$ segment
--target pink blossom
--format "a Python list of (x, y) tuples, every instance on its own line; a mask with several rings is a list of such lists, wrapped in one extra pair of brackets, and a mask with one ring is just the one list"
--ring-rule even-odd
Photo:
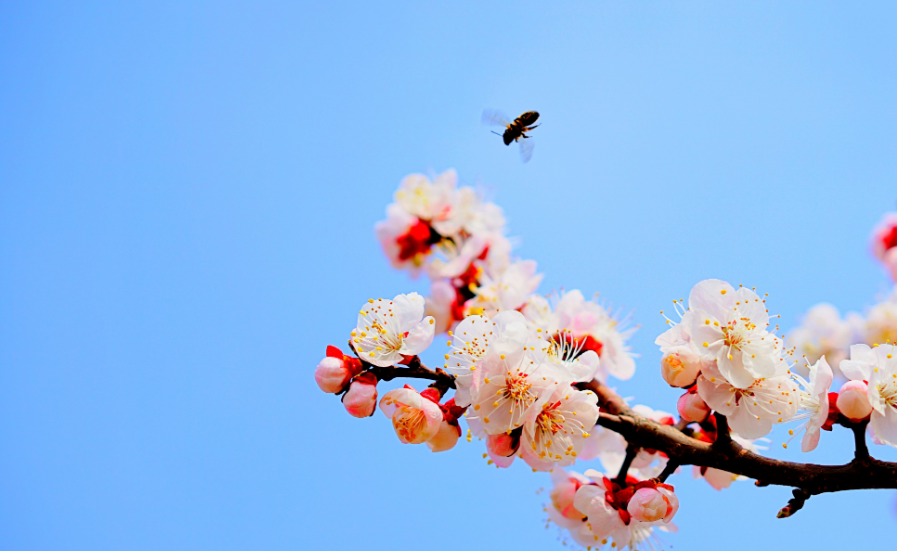
[(520, 444), (520, 439), (519, 434), (509, 434), (503, 431), (503, 433), (487, 435), (486, 444), (487, 450), (490, 454), (494, 454), (501, 457), (509, 457), (515, 454), (519, 448)]
[(342, 402), (345, 408), (350, 415), (361, 418), (372, 416), (377, 402), (377, 379), (372, 373), (366, 372), (354, 378), (351, 383), (348, 391), (342, 396)]
[(438, 434), (443, 420), (443, 414), (438, 404), (417, 392), (413, 387), (407, 385), (403, 388), (395, 389), (386, 393), (380, 402), (380, 407), (384, 414), (391, 419), (397, 435), (402, 443), (418, 444), (426, 442)]
[(661, 520), (668, 522), (678, 509), (678, 500), (671, 491), (660, 488), (641, 488), (634, 493), (629, 502), (627, 509), (632, 518), (641, 522), (653, 522)]
[(562, 469), (555, 469), (551, 474), (554, 485), (550, 493), (551, 504), (555, 511), (566, 520), (581, 522), (586, 518), (585, 514), (574, 507), (574, 498), (577, 491), (584, 484), (588, 484), (592, 481), (575, 473), (568, 473)]
[(873, 409), (868, 397), (868, 388), (866, 383), (860, 380), (850, 380), (841, 387), (836, 404), (839, 410), (844, 416), (853, 421), (860, 421), (867, 418), (871, 414)]
[(721, 490), (729, 487), (734, 481), (738, 480), (739, 476), (729, 472), (713, 468), (693, 466), (693, 477), (698, 478), (703, 477), (715, 490)]
[(461, 434), (461, 430), (457, 423), (453, 423), (443, 420), (439, 426), (437, 433), (430, 439), (426, 443), (432, 452), (440, 452), (449, 450), (455, 446)]
[(682, 419), (691, 422), (702, 422), (707, 419), (711, 410), (704, 400), (696, 393), (696, 387), (693, 387), (680, 397), (677, 403), (677, 409)]
[(676, 347), (664, 354), (661, 360), (661, 374), (664, 380), (673, 387), (677, 387), (684, 388), (693, 385), (701, 371), (702, 362), (700, 356), (688, 345)]
[(883, 219), (873, 231), (871, 238), (871, 242), (873, 254), (880, 260), (894, 279), (897, 280), (897, 213), (890, 212), (885, 215)]
[(357, 375), (362, 370), (362, 365), (358, 359), (346, 356), (337, 348), (332, 346), (328, 346), (326, 356), (318, 365), (315, 371), (315, 378), (318, 385), (324, 392), (337, 394), (343, 391), (353, 376)]

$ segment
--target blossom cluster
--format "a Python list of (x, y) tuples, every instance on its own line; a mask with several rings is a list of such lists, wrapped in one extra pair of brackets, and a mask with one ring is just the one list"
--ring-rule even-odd
[(585, 475), (558, 469), (552, 472), (553, 487), (550, 493), (551, 502), (545, 508), (550, 520), (569, 533), (575, 542), (587, 548), (600, 547), (607, 545), (617, 549), (631, 548), (635, 549), (644, 542), (650, 547), (655, 537), (654, 528), (669, 532), (677, 531), (676, 525), (670, 522), (680, 507), (673, 487), (656, 479), (640, 480), (636, 476), (628, 475), (624, 486), (594, 470), (586, 470)]
[(794, 352), (787, 352), (781, 339), (769, 330), (769, 316), (766, 303), (753, 289), (737, 288), (721, 280), (704, 280), (691, 290), (687, 309), (682, 310), (679, 324), (668, 320), (672, 327), (656, 339), (662, 353), (661, 375), (669, 385), (687, 389), (677, 403), (679, 414), (685, 421), (703, 423), (712, 410), (724, 415), (731, 430), (744, 439), (757, 439), (769, 433), (775, 424), (798, 420), (804, 421), (798, 430), (803, 432), (802, 451), (811, 451), (818, 445), (821, 429), (830, 430), (841, 415), (853, 423), (868, 421), (875, 442), (897, 446), (897, 362), (895, 346), (891, 344), (855, 344), (849, 347), (849, 357), (840, 359), (837, 365), (848, 380), (838, 393), (830, 393), (835, 374), (824, 354), (805, 366), (806, 378), (792, 369), (786, 358)]
[(486, 201), (470, 186), (457, 187), (457, 172), (449, 169), (432, 180), (421, 174), (413, 174), (404, 178), (394, 196), (394, 202), (387, 207), (387, 219), (376, 224), (375, 232), (383, 250), (393, 267), (408, 271), (414, 278), (424, 271), (431, 280), (431, 295), (427, 302), (427, 311), (435, 318), (438, 332), (446, 331), (472, 313), (491, 315), (498, 311), (520, 308), (539, 283), (542, 277), (536, 273), (536, 262), (529, 260), (519, 260), (511, 258), (511, 244), (505, 235), (505, 222), (501, 209), (492, 203)]
[[(821, 303), (810, 308), (803, 317), (800, 324), (786, 335), (785, 344), (795, 358), (805, 358), (808, 363), (814, 363), (824, 355), (838, 375), (839, 364), (850, 355), (850, 346), (857, 344), (871, 345), (897, 342), (897, 289), (868, 309), (865, 313), (849, 312), (842, 317), (838, 309), (831, 304)], [(872, 252), (892, 278), (897, 282), (897, 211), (886, 214), (878, 226), (874, 229), (870, 240)], [(804, 361), (798, 361), (795, 367), (801, 372)]]
[[(413, 293), (369, 300), (360, 308), (355, 328), (349, 332), (349, 353), (330, 345), (314, 373), (321, 390), (338, 395), (350, 416), (371, 417), (380, 409), (402, 444), (424, 444), (435, 453), (454, 448), (467, 428), (467, 439), (482, 438), (488, 463), (505, 469), (518, 458), (534, 471), (550, 472), (554, 483), (546, 513), (576, 542), (588, 548), (654, 546), (656, 530), (672, 531), (679, 501), (666, 479), (679, 470), (664, 451), (635, 446), (618, 433), (599, 426), (599, 399), (593, 390), (614, 379), (632, 378), (636, 364), (627, 342), (633, 331), (604, 305), (575, 289), (544, 296), (535, 293), (541, 279), (534, 261), (513, 258), (501, 209), (468, 187), (459, 187), (454, 170), (432, 178), (417, 174), (404, 178), (375, 233), (392, 266), (431, 279), (429, 298)], [(660, 374), (665, 382), (683, 392), (676, 403), (677, 416), (642, 405), (623, 408), (626, 414), (683, 432), (697, 441), (712, 443), (724, 437), (755, 453), (775, 425), (796, 421), (804, 453), (816, 449), (823, 431), (841, 425), (860, 431), (867, 426), (873, 442), (897, 447), (897, 331), (897, 292), (862, 314), (851, 313), (842, 318), (836, 307), (821, 303), (807, 312), (800, 326), (783, 337), (777, 335), (764, 297), (752, 289), (709, 278), (694, 285), (687, 302), (675, 301), (678, 318), (655, 341), (661, 351)], [(897, 279), (897, 213), (888, 216), (873, 233), (873, 253)], [(695, 465), (692, 473), (720, 491), (742, 476), (718, 469)], [(448, 336), (440, 370), (424, 367), (421, 356), (443, 332)], [(421, 391), (407, 384), (378, 395), (379, 384), (402, 376), (434, 381)], [(599, 459), (607, 475), (589, 469), (583, 475), (563, 469), (577, 462)], [(830, 390), (837, 379), (845, 380), (837, 393)]]

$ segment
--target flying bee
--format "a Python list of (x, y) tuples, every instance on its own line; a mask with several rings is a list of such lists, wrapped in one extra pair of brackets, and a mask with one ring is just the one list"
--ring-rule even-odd
[(524, 163), (530, 160), (534, 145), (531, 137), (525, 134), (540, 125), (533, 125), (539, 119), (539, 113), (535, 111), (526, 111), (511, 122), (504, 114), (498, 111), (488, 109), (483, 112), (482, 119), (484, 124), (496, 126), (506, 126), (503, 135), (493, 131), (496, 135), (501, 135), (506, 146), (516, 141), (520, 143), (520, 150), (521, 158)]

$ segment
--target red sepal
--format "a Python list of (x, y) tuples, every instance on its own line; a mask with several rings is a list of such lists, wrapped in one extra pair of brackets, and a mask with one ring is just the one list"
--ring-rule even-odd
[(350, 373), (354, 376), (359, 374), (363, 371), (364, 367), (361, 361), (357, 358), (347, 356), (343, 356), (343, 359), (346, 366)]
[(897, 226), (893, 226), (890, 230), (890, 232), (881, 237), (881, 241), (885, 249), (886, 250), (892, 248), (897, 247)]
[(837, 423), (840, 413), (836, 404), (838, 396), (838, 392), (828, 392), (829, 408), (827, 417), (820, 429), (831, 431), (834, 424)]
[(444, 418), (447, 422), (454, 425), (458, 425), (458, 419), (463, 415), (467, 408), (455, 405), (455, 400), (453, 398), (439, 405), (443, 412)]
[(357, 382), (363, 384), (368, 384), (376, 386), (378, 382), (378, 380), (374, 374), (369, 371), (356, 376), (352, 381), (353, 383)]
[(326, 356), (334, 358), (343, 359), (344, 355), (342, 351), (338, 348), (329, 344), (326, 349)]
[(430, 400), (438, 405), (441, 398), (441, 393), (437, 389), (433, 388), (428, 388), (421, 392), (420, 393), (421, 396)]

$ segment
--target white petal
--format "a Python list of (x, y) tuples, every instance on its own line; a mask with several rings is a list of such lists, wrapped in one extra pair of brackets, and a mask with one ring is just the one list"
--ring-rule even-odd
[(399, 351), (401, 354), (411, 356), (419, 354), (429, 347), (433, 340), (435, 335), (435, 321), (433, 317), (429, 316), (418, 323), (409, 329), (408, 334), (403, 340), (403, 344)]
[(398, 325), (400, 332), (406, 332), (423, 318), (425, 307), (425, 301), (419, 293), (413, 293), (397, 295), (393, 301), (395, 314), (398, 318)]

